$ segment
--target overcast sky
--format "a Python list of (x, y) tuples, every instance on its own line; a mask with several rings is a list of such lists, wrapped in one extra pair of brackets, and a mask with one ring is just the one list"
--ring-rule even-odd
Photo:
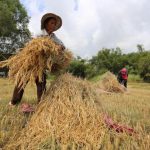
[(21, 0), (25, 7), (27, 11), (29, 16), (31, 17), (30, 21), (29, 26), (30, 31), (35, 35), (40, 34), (40, 20), (43, 14), (50, 12), (55, 13), (62, 17), (63, 22), (63, 26), (59, 30), (55, 32), (58, 37), (63, 41), (66, 46), (72, 50), (75, 55), (79, 55), (83, 57), (90, 57), (96, 54), (100, 49), (104, 47), (109, 48), (114, 48), (118, 46), (126, 53), (132, 51), (136, 51), (136, 44), (143, 44), (146, 49), (150, 49), (150, 0)]

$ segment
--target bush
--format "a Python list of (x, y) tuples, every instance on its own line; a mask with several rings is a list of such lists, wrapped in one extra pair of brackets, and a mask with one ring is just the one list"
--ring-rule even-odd
[(144, 81), (149, 82), (150, 82), (150, 53), (147, 53), (147, 55), (141, 58), (139, 62), (139, 65), (140, 75), (143, 79)]

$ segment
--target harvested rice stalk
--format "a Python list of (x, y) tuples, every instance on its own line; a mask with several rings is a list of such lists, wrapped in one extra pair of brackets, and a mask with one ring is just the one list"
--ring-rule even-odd
[(126, 90), (126, 88), (118, 82), (118, 81), (115, 75), (110, 72), (107, 72), (105, 76), (102, 81), (102, 87), (105, 91), (117, 93), (124, 93)]
[(50, 38), (45, 36), (46, 37), (42, 37), (36, 38), (32, 40), (16, 55), (5, 61), (0, 62), (0, 66), (2, 67), (6, 66), (9, 67), (9, 78), (15, 80), (15, 84), (20, 83), (20, 86), (24, 87), (29, 80), (34, 80), (38, 77), (41, 82), (43, 72), (47, 69), (51, 72), (55, 73), (64, 69), (67, 67), (72, 59), (72, 55), (70, 51), (66, 50), (64, 51), (60, 51), (60, 47), (53, 42)]
[(23, 130), (19, 136), (13, 137), (12, 141), (9, 141), (9, 144), (4, 148), (11, 150), (17, 149), (20, 150), (45, 149), (77, 149), (100, 149), (102, 140), (106, 130), (101, 113), (99, 112), (95, 103), (98, 99), (97, 95), (94, 88), (89, 82), (81, 80), (72, 76), (67, 74), (61, 76), (55, 81), (51, 85), (49, 89), (43, 98), (44, 99), (39, 105), (35, 113), (32, 117), (27, 127)]

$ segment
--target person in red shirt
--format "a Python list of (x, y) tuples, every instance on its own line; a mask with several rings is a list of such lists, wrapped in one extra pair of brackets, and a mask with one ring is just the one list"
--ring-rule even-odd
[(118, 74), (118, 80), (120, 84), (122, 84), (127, 88), (128, 72), (127, 69), (125, 67), (121, 69)]

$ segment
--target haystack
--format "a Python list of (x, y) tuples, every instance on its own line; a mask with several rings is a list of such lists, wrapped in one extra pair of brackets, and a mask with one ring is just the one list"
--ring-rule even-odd
[(2, 67), (6, 66), (9, 67), (9, 78), (15, 80), (15, 83), (20, 83), (20, 86), (24, 87), (29, 80), (34, 80), (38, 77), (41, 82), (43, 72), (47, 69), (51, 72), (55, 73), (64, 69), (67, 67), (72, 59), (72, 54), (67, 50), (61, 51), (59, 46), (54, 43), (49, 37), (45, 36), (46, 37), (39, 37), (32, 40), (28, 43), (26, 45), (23, 49), (21, 49), (19, 53), (16, 55), (5, 61), (1, 62), (0, 61), (0, 66)]
[(43, 98), (43, 101), (39, 105), (35, 113), (32, 117), (29, 123), (26, 128), (21, 131), (21, 134), (15, 136), (12, 141), (4, 147), (8, 150), (15, 150), (13, 149), (22, 150), (48, 149), (92, 149), (98, 149), (101, 147), (101, 143), (106, 130), (105, 131), (105, 126), (103, 122), (103, 118), (100, 112), (98, 111), (97, 106), (99, 100), (92, 85), (86, 81), (81, 80), (72, 76), (67, 74), (61, 76), (55, 81), (51, 85), (49, 89)]
[(126, 90), (126, 88), (118, 82), (118, 81), (115, 75), (110, 72), (107, 72), (104, 77), (101, 83), (102, 83), (102, 86), (100, 87), (104, 88), (102, 89), (108, 92), (120, 93), (124, 93)]

